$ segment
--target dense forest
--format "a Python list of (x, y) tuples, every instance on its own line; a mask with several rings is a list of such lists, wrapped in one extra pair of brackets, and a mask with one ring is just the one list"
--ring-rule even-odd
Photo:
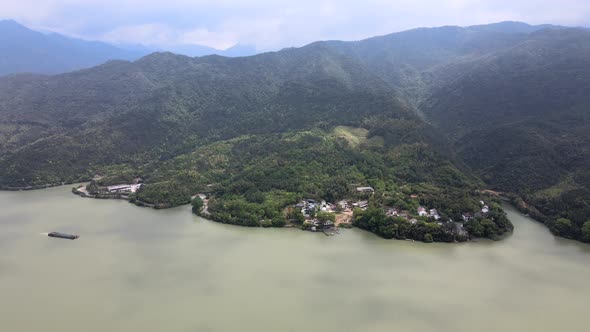
[[(439, 209), (447, 218), (458, 219), (462, 212), (477, 210), (475, 190), (486, 187), (515, 194), (528, 206), (534, 208), (555, 234), (587, 241), (590, 199), (588, 106), (590, 33), (586, 30), (508, 22), (483, 26), (418, 29), (356, 42), (317, 42), (304, 47), (240, 58), (213, 56), (193, 58), (166, 53), (155, 53), (134, 62), (114, 61), (90, 69), (54, 76), (18, 75), (0, 78), (0, 187), (4, 189), (31, 188), (90, 180), (98, 175), (104, 179), (142, 178), (145, 184), (130, 200), (160, 207), (170, 207), (188, 203), (197, 192), (210, 194), (209, 217), (222, 222), (255, 226), (282, 226), (285, 206), (305, 197), (334, 201), (351, 195), (355, 184), (375, 187), (374, 207), (395, 205), (409, 209), (424, 204)], [(387, 237), (400, 238), (409, 234), (404, 230), (392, 231), (397, 222), (371, 210), (356, 217), (356, 225)], [(467, 229), (471, 235), (495, 238), (512, 229), (499, 214), (475, 222)], [(448, 241), (432, 225), (419, 224), (413, 234), (420, 240)], [(365, 214), (382, 221), (370, 227), (364, 220)]]
[[(450, 80), (450, 84), (433, 84), (431, 95), (421, 103), (421, 108), (439, 127), (447, 130), (455, 150), (466, 164), (481, 178), (493, 188), (519, 195), (527, 204), (535, 207), (539, 219), (545, 222), (554, 234), (588, 242), (582, 231), (586, 222), (590, 219), (590, 96), (587, 92), (590, 85), (590, 32), (583, 29), (552, 29), (532, 33), (527, 40), (511, 48), (484, 59), (463, 64), (460, 71), (455, 68), (440, 68), (440, 77)], [(555, 227), (566, 222), (569, 227)]]

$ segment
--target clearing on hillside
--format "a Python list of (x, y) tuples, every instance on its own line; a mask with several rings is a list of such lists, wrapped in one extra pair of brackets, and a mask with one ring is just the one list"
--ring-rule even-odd
[(379, 136), (368, 138), (369, 130), (362, 128), (353, 127), (345, 126), (338, 126), (333, 130), (333, 135), (337, 137), (346, 140), (351, 147), (382, 147), (384, 144), (383, 138)]

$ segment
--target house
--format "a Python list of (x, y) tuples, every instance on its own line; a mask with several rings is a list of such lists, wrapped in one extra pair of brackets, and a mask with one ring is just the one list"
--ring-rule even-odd
[(418, 220), (414, 218), (413, 218), (409, 220), (410, 223), (415, 224), (419, 221)]
[(489, 207), (486, 205), (485, 204), (482, 208), (481, 212), (484, 214), (487, 214), (489, 211)]
[(324, 200), (322, 200), (320, 204), (320, 210), (324, 212), (330, 212), (332, 211), (331, 204), (329, 204)]
[(352, 204), (353, 207), (366, 208), (368, 205), (368, 201), (358, 201), (360, 202), (356, 202)]
[(374, 188), (369, 186), (365, 186), (367, 187), (358, 187), (356, 188), (357, 192), (366, 193), (372, 193), (374, 192)]
[(399, 212), (398, 216), (405, 219), (408, 219), (410, 215), (409, 211), (405, 210), (404, 210), (400, 212)]
[(340, 208), (344, 210), (344, 209), (348, 209), (349, 205), (348, 207), (348, 202), (347, 202), (344, 200), (340, 201), (337, 204)]
[(131, 192), (131, 186), (129, 185), (114, 185), (112, 186), (108, 186), (107, 189), (109, 192), (114, 193), (127, 192)]
[(417, 212), (419, 216), (426, 216), (429, 214), (425, 211), (427, 210), (423, 207), (421, 205), (419, 208), (418, 206)]
[(391, 209), (387, 209), (386, 214), (388, 217), (397, 216), (398, 216), (398, 210), (394, 208), (389, 208)]
[(435, 220), (439, 220), (441, 218), (436, 209), (430, 209), (429, 212), (429, 217), (431, 217), (435, 219)]
[(314, 227), (317, 229), (330, 229), (334, 227), (334, 222), (327, 220), (329, 221), (323, 221), (323, 222), (316, 219), (315, 218), (312, 222), (313, 227)]
[(125, 184), (121, 185), (118, 185), (108, 186), (107, 189), (110, 193), (134, 193), (141, 188), (142, 184)]
[(472, 213), (466, 212), (462, 214), (462, 217), (465, 222), (467, 222), (473, 220), (473, 218), (474, 218)]

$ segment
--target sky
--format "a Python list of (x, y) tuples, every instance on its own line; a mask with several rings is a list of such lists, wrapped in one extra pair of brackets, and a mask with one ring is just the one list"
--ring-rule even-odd
[(302, 45), (319, 40), (357, 40), (414, 28), (453, 25), (465, 26), (511, 20), (537, 24), (547, 23), (571, 26), (590, 26), (590, 0), (448, 0), (436, 1), (414, 0), (254, 0), (245, 1), (217, 0), (0, 0), (0, 19), (13, 19), (33, 29), (56, 32), (73, 37), (123, 44), (139, 44), (162, 47), (190, 44), (196, 44), (222, 49), (238, 44), (255, 46), (259, 51)]

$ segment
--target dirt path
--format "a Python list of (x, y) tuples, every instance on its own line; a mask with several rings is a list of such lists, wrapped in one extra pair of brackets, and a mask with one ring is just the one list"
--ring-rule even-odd
[(335, 225), (338, 226), (343, 223), (350, 223), (352, 220), (353, 215), (353, 211), (349, 210), (344, 211), (339, 213), (336, 213), (336, 218)]

